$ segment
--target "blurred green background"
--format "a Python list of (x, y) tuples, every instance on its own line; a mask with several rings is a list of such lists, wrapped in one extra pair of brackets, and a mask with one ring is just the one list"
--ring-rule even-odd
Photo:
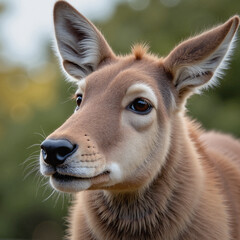
[[(54, 194), (50, 197), (52, 191), (46, 180), (41, 177), (38, 171), (38, 159), (39, 145), (44, 138), (62, 123), (74, 111), (75, 103), (71, 97), (75, 90), (70, 84), (65, 82), (64, 78), (59, 69), (57, 61), (50, 46), (51, 42), (46, 42), (44, 51), (48, 52), (45, 64), (33, 69), (11, 64), (4, 58), (0, 59), (0, 187), (0, 239), (61, 239), (65, 229), (65, 218), (67, 214), (67, 207), (71, 201), (71, 196)], [(223, 22), (231, 16), (240, 12), (240, 0), (130, 0), (128, 1), (118, 1), (114, 14), (109, 18), (94, 22), (101, 30), (116, 53), (128, 53), (132, 44), (136, 42), (147, 42), (151, 47), (151, 51), (164, 57), (177, 43), (186, 38), (219, 23)], [(229, 68), (219, 87), (206, 91), (202, 96), (193, 96), (188, 103), (189, 114), (200, 121), (206, 129), (214, 129), (240, 137), (240, 42), (237, 46)], [(7, 1), (0, 9), (3, 15), (7, 5)]]

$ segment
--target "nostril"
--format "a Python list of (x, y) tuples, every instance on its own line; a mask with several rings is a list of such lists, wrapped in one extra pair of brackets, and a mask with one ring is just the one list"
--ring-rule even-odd
[(55, 166), (62, 164), (66, 159), (76, 151), (77, 147), (77, 145), (75, 144), (73, 144), (69, 141), (65, 139), (59, 139), (55, 140), (51, 139), (46, 139), (41, 145), (41, 149), (43, 160), (48, 164)]
[(65, 158), (66, 155), (70, 152), (72, 151), (69, 151), (69, 148), (63, 147), (59, 149), (58, 150), (56, 154), (56, 155), (58, 159)]
[(73, 145), (71, 148), (67, 147), (61, 147), (57, 149), (56, 156), (58, 160), (63, 161), (64, 161), (67, 155), (68, 157), (70, 153), (71, 154), (74, 149), (75, 149), (76, 145)]

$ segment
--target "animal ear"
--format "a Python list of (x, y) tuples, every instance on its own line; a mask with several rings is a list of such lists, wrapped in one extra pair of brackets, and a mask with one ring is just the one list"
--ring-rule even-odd
[(64, 68), (67, 73), (75, 78), (80, 79), (86, 76), (97, 69), (100, 64), (106, 60), (110, 58), (114, 58), (114, 54), (101, 33), (92, 23), (83, 16), (75, 9), (65, 1), (59, 1), (55, 4), (54, 11), (54, 21), (55, 33), (59, 52), (62, 59), (62, 63)]
[(227, 61), (228, 61), (233, 49), (234, 37), (239, 25), (239, 16), (234, 16), (225, 23), (215, 28), (200, 35), (183, 42), (174, 49), (167, 57), (164, 62), (166, 69), (173, 77), (173, 83), (180, 97), (185, 97), (193, 92), (202, 88), (215, 85), (217, 82), (217, 77), (221, 77), (222, 72), (227, 66)]

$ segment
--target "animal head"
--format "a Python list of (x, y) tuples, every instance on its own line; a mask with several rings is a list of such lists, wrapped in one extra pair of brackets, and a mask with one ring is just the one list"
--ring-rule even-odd
[(239, 16), (234, 16), (225, 23), (219, 26), (181, 43), (164, 58), (160, 58), (148, 53), (147, 47), (136, 45), (129, 56), (116, 56), (99, 30), (88, 20), (67, 3), (59, 0), (54, 7), (54, 17), (56, 40), (63, 69), (70, 80), (75, 82), (77, 86), (76, 97), (76, 110), (66, 122), (51, 134), (47, 138), (41, 145), (40, 168), (42, 174), (50, 177), (51, 184), (55, 189), (66, 192), (76, 192), (88, 189), (109, 189), (121, 191), (129, 191), (147, 186), (161, 169), (165, 162), (171, 143), (171, 134), (176, 116), (183, 112), (186, 99), (193, 93), (205, 87), (216, 83), (216, 78), (225, 67), (233, 48), (234, 39), (239, 23)]

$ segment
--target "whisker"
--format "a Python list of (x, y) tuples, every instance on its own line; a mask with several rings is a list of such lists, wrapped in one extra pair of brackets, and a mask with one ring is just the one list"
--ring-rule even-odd
[(44, 202), (46, 201), (51, 197), (52, 197), (55, 192), (55, 190), (53, 190), (51, 194), (46, 198), (42, 201)]
[(31, 162), (24, 168), (23, 173), (25, 174), (27, 170), (28, 170), (33, 167), (36, 167), (38, 165), (36, 161), (32, 162)]
[(42, 127), (41, 125), (42, 134), (44, 138), (44, 140), (47, 136), (45, 132)]
[(30, 175), (39, 170), (39, 168), (35, 166), (34, 165), (33, 169), (32, 169), (24, 176), (23, 180), (25, 181)]
[(58, 201), (60, 196), (61, 196), (61, 193), (59, 192), (58, 191), (57, 195), (54, 205), (54, 209), (56, 206)]
[(28, 157), (23, 163), (25, 163), (35, 159), (36, 160), (40, 159), (39, 158), (39, 154), (35, 154), (33, 155)]
[(35, 150), (37, 151), (32, 152), (29, 156), (29, 157), (34, 156), (38, 156), (40, 152), (40, 149)]
[(39, 169), (39, 164), (38, 166), (37, 162), (33, 162), (31, 163), (27, 166), (25, 168), (23, 171), (23, 173), (24, 175), (27, 171), (32, 169), (35, 168)]
[(64, 204), (65, 198), (66, 195), (64, 194), (62, 194), (62, 210), (64, 208)]
[(65, 196), (66, 195), (62, 194), (62, 210), (64, 206)]
[(29, 156), (24, 162), (20, 163), (20, 166), (25, 164), (34, 159), (37, 160), (39, 159), (39, 154), (36, 154)]
[(47, 190), (51, 189), (49, 185), (50, 184), (45, 184), (43, 185), (45, 188), (42, 195), (45, 195), (47, 191)]
[(49, 186), (49, 182), (47, 181), (43, 183), (42, 183), (44, 179), (45, 181), (44, 177), (43, 179), (40, 184), (41, 184), (40, 187), (40, 188), (48, 186), (47, 187)]
[(41, 139), (45, 139), (46, 137), (44, 134), (43, 132), (43, 134), (38, 132), (34, 132), (34, 134), (39, 136), (43, 138)]
[(45, 180), (44, 177), (43, 178), (40, 174), (36, 174), (36, 177), (38, 177), (36, 185), (36, 191), (35, 196), (37, 196), (40, 188), (41, 187), (44, 180)]
[(29, 149), (33, 147), (37, 147), (35, 146), (40, 147), (41, 144), (39, 143), (40, 144), (36, 143), (37, 144), (33, 144), (26, 148)]
[(39, 170), (39, 156), (34, 156), (30, 157), (23, 162), (24, 163), (22, 163), (18, 165), (22, 167), (23, 166), (24, 166), (23, 173), (23, 174), (27, 173), (25, 172), (29, 170), (29, 169), (37, 167)]

